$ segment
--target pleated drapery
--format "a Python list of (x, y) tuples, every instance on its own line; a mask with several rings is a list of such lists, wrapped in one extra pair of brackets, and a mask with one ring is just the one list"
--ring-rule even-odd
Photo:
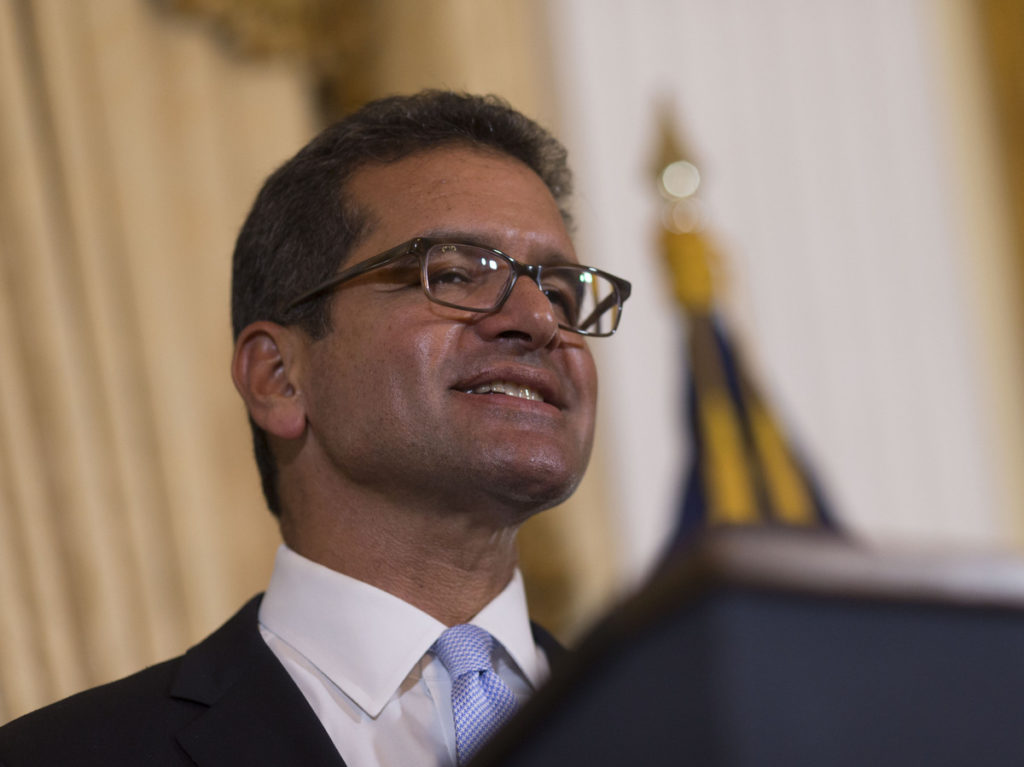
[(302, 73), (286, 64), (233, 62), (198, 28), (176, 23), (136, 0), (77, 3), (0, 1), (0, 228), (0, 624), (0, 721), (91, 684), (110, 679), (182, 650), (264, 583), (278, 534), (263, 505), (249, 451), (244, 411), (229, 381), (228, 275), (234, 234), (263, 176), (310, 136), (314, 125)]

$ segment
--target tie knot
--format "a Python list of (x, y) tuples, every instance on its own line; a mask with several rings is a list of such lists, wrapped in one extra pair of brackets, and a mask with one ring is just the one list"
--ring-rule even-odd
[(436, 641), (432, 649), (454, 680), (470, 672), (492, 671), (491, 651), (494, 639), (485, 629), (469, 624), (460, 624), (446, 629)]

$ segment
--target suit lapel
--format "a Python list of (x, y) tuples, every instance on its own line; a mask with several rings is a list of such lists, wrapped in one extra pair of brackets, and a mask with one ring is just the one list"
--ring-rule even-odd
[(257, 616), (259, 601), (257, 596), (223, 627), (186, 654), (172, 688), (171, 696), (207, 705), (207, 709), (177, 734), (178, 742), (199, 767), (234, 765), (277, 765), (300, 764), (306, 767), (344, 767), (343, 761), (305, 698), (259, 635)]
[(558, 668), (567, 660), (570, 654), (568, 650), (551, 634), (541, 626), (531, 621), (531, 630), (535, 642), (545, 653), (552, 669)]
[(298, 688), (288, 679), (289, 688), (257, 672), (253, 677), (233, 685), (227, 693), (203, 715), (178, 734), (178, 741), (199, 767), (233, 765), (302, 765), (306, 767), (343, 767), (344, 763)]

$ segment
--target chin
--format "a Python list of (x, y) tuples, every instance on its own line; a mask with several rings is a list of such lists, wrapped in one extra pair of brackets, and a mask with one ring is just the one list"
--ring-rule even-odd
[(540, 463), (533, 463), (528, 471), (508, 472), (505, 476), (506, 480), (495, 484), (494, 489), (505, 498), (507, 504), (520, 510), (526, 517), (558, 505), (568, 499), (575, 491), (582, 479), (583, 470), (573, 471)]
[(463, 481), (476, 492), (504, 507), (523, 519), (563, 502), (571, 496), (582, 480), (589, 458), (590, 442), (568, 444), (564, 441), (527, 440), (492, 441), (477, 452), (475, 461), (464, 463)]

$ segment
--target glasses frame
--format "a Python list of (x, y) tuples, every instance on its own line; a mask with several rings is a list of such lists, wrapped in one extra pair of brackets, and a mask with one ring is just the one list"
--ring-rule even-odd
[[(348, 281), (410, 255), (418, 257), (420, 268), (420, 286), (427, 298), (434, 303), (461, 310), (482, 313), (496, 312), (504, 305), (520, 276), (527, 276), (543, 291), (541, 279), (545, 266), (523, 263), (496, 249), (470, 243), (461, 243), (445, 238), (416, 237), (339, 272), (296, 298), (284, 308), (288, 314), (301, 304), (333, 290)], [(485, 308), (473, 308), (440, 300), (429, 292), (426, 265), (426, 254), (435, 246), (448, 244), (472, 247), (485, 251), (507, 262), (512, 270), (512, 277), (492, 307)], [(615, 288), (614, 292), (603, 300), (591, 315), (603, 314), (615, 303), (618, 308), (615, 317), (615, 325), (607, 332), (595, 333), (559, 324), (562, 329), (585, 336), (606, 337), (615, 333), (621, 318), (622, 305), (631, 294), (631, 282), (593, 267), (570, 264), (554, 264), (551, 268), (570, 266), (601, 277), (611, 282)]]

